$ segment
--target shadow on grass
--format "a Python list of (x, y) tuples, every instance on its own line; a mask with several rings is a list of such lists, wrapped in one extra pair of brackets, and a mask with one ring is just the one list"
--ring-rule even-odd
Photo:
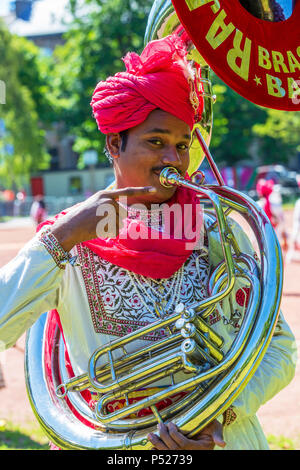
[(20, 430), (12, 430), (6, 429), (0, 433), (0, 450), (49, 450), (49, 444), (47, 443), (43, 444), (37, 441), (32, 437), (29, 436)]

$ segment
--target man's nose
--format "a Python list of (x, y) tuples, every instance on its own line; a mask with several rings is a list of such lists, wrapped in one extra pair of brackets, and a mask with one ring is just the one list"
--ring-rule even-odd
[(180, 155), (176, 147), (167, 147), (169, 148), (165, 149), (162, 159), (163, 164), (172, 164), (178, 166), (179, 166), (182, 164), (182, 160)]

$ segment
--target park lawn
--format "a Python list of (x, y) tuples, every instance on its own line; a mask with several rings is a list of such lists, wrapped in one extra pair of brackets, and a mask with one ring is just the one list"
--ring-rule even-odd
[[(41, 429), (35, 422), (22, 427), (16, 426), (9, 422), (2, 422), (2, 424), (0, 419), (0, 450), (49, 450), (49, 442), (43, 431)], [(295, 439), (290, 439), (283, 436), (277, 436), (269, 435), (267, 437), (270, 448), (270, 450), (300, 450), (300, 435)]]
[(29, 423), (21, 427), (13, 425), (12, 423), (0, 420), (0, 450), (48, 450), (49, 448), (48, 439), (44, 433), (41, 429), (38, 424), (34, 423)]

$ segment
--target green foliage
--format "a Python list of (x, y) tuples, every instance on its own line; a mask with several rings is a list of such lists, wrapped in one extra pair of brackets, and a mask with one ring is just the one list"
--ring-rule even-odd
[[(4, 120), (6, 132), (0, 141), (0, 180), (8, 187), (20, 187), (27, 181), (31, 172), (46, 167), (50, 157), (46, 154), (45, 145), (45, 131), (40, 124), (42, 118), (47, 122), (51, 122), (46, 97), (48, 88), (46, 74), (47, 63), (41, 56), (39, 49), (30, 42), (22, 38), (10, 34), (4, 25), (0, 21), (0, 78), (6, 85), (5, 103), (0, 106), (0, 119)], [(7, 150), (7, 145), (13, 146), (13, 156)]]
[(211, 148), (217, 162), (232, 165), (238, 164), (241, 160), (251, 160), (255, 164), (285, 163), (300, 150), (300, 113), (294, 112), (287, 112), (269, 109), (258, 106), (247, 100), (239, 95), (220, 80), (216, 75), (212, 74), (213, 91), (217, 96), (217, 100), (214, 106), (214, 124)]
[(263, 124), (255, 124), (253, 127), (254, 132), (262, 138), (272, 139), (280, 141), (288, 151), (292, 153), (296, 151), (300, 151), (300, 112), (291, 112), (268, 109), (267, 112), (267, 118)]
[(130, 49), (141, 53), (148, 14), (152, 5), (152, 0), (145, 0), (141, 2), (130, 0), (70, 0), (70, 7), (74, 17), (74, 26), (66, 35), (66, 44), (56, 48), (54, 56), (55, 66), (53, 82), (52, 102), (57, 103), (60, 120), (64, 122), (66, 131), (75, 136), (74, 150), (80, 154), (91, 148), (98, 150), (99, 160), (106, 161), (106, 157), (103, 155), (104, 137), (98, 130), (90, 106), (92, 94), (98, 82), (119, 71), (126, 69), (121, 59)]

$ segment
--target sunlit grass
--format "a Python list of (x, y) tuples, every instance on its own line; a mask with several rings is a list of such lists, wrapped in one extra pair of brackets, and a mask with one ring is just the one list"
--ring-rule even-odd
[(268, 442), (271, 450), (299, 450), (300, 448), (300, 434), (298, 438), (292, 439), (283, 436), (279, 436), (269, 435), (268, 437), (267, 435)]
[(34, 423), (30, 423), (25, 426), (16, 426), (13, 424), (4, 420), (0, 420), (0, 450), (48, 450), (49, 448), (48, 439), (38, 425)]
[[(4, 420), (0, 420), (0, 450), (49, 450), (49, 441), (37, 423), (29, 423), (23, 426), (16, 426), (12, 423)], [(300, 433), (298, 438), (292, 439), (282, 436), (267, 435), (267, 439), (271, 450), (300, 450)]]

